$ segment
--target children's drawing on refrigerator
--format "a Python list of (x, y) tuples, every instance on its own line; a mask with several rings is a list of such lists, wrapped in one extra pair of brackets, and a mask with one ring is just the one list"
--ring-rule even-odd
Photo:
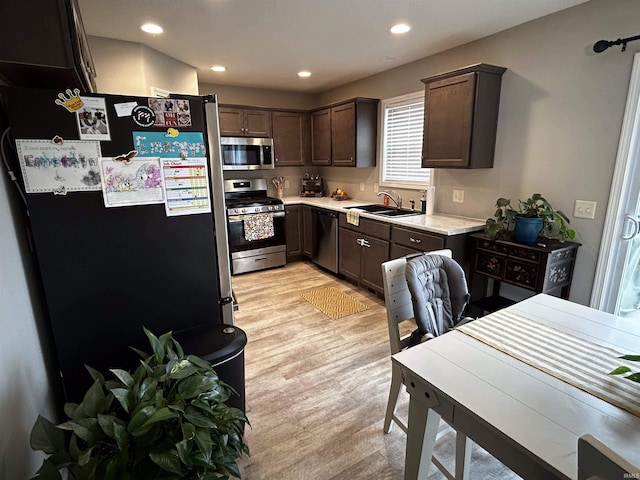
[(102, 178), (102, 185), (105, 207), (116, 207), (162, 203), (164, 199), (160, 159), (147, 157), (139, 159), (135, 157), (128, 162), (117, 161), (112, 158), (101, 158), (100, 163)]
[(50, 140), (28, 139), (17, 139), (16, 145), (22, 173), (24, 180), (26, 193), (49, 193), (62, 190), (67, 192), (100, 190), (101, 186), (98, 160), (101, 156), (100, 142), (96, 141), (65, 141), (61, 143)]

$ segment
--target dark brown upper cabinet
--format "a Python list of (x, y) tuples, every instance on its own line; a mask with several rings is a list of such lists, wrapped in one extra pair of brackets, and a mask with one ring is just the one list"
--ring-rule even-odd
[(331, 165), (331, 108), (323, 108), (323, 109), (311, 112), (310, 116), (311, 126), (311, 163), (314, 165)]
[[(77, 88), (84, 92), (92, 92), (96, 90), (95, 78), (96, 74), (79, 8), (76, 0), (31, 0), (27, 2), (3, 1), (0, 10), (0, 43), (3, 47), (0, 51), (0, 80), (10, 85), (58, 89)], [(102, 75), (110, 75), (107, 71)]]
[(272, 111), (272, 123), (275, 159), (275, 166), (299, 166), (304, 165), (308, 152), (308, 116), (305, 112), (287, 111)]
[(374, 167), (376, 163), (376, 153), (378, 106), (379, 100), (366, 98), (357, 98), (329, 106), (311, 112), (311, 164), (316, 165), (327, 165), (353, 167)]
[(476, 64), (468, 67), (423, 79), (425, 86), (425, 104), (422, 166), (426, 168), (489, 168), (493, 166), (502, 74), (506, 68), (485, 64)]
[(247, 108), (221, 105), (219, 108), (219, 124), (221, 136), (252, 137), (272, 137), (271, 110), (253, 108)]

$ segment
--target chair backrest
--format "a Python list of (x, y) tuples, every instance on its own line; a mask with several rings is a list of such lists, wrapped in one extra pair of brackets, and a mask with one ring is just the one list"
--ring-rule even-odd
[(436, 337), (448, 331), (459, 323), (470, 298), (464, 271), (460, 265), (452, 258), (440, 255), (419, 255), (407, 257), (406, 274), (406, 279), (413, 303), (413, 310), (417, 326), (421, 335), (425, 339)]
[(608, 480), (628, 478), (637, 478), (640, 473), (640, 467), (631, 464), (593, 436), (588, 434), (581, 436), (578, 440), (578, 480)]
[[(402, 322), (414, 319), (413, 306), (411, 296), (406, 280), (405, 272), (407, 259), (403, 257), (382, 263), (382, 270), (385, 302), (390, 340), (391, 354), (397, 353), (410, 345), (410, 334), (401, 336), (399, 326)], [(427, 252), (431, 255), (435, 254), (452, 258), (452, 251), (449, 249)]]

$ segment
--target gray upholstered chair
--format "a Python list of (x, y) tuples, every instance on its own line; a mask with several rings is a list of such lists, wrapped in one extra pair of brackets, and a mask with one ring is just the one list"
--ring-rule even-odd
[[(458, 322), (466, 322), (468, 318), (462, 319), (462, 313), (468, 301), (468, 290), (462, 269), (452, 258), (452, 250), (444, 249), (405, 257), (384, 262), (382, 268), (384, 287), (384, 294), (391, 350), (392, 355), (442, 333)], [(455, 474), (449, 472), (443, 464), (434, 456), (431, 461), (449, 479), (457, 479), (466, 478), (470, 463), (472, 442), (463, 434), (456, 432), (456, 461)], [(399, 394), (403, 383), (402, 372), (392, 363), (391, 383), (384, 424), (384, 432), (388, 434), (394, 421), (406, 434), (407, 430), (406, 423), (397, 415), (396, 410)], [(415, 321), (417, 328), (410, 333), (401, 334), (401, 323)], [(455, 270), (453, 285), (449, 285), (447, 270)], [(413, 300), (408, 281), (407, 274), (415, 294)], [(419, 285), (430, 292), (426, 295), (419, 291)], [(402, 328), (405, 332), (410, 329)], [(414, 316), (414, 307), (417, 312)]]

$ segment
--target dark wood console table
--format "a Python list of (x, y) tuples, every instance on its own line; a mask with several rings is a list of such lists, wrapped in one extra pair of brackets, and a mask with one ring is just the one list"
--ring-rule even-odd
[(530, 290), (536, 293), (546, 293), (568, 299), (577, 251), (580, 243), (569, 241), (561, 242), (556, 240), (539, 237), (536, 244), (525, 244), (507, 240), (490, 240), (482, 233), (471, 234), (472, 244), (472, 281), (476, 274), (494, 279), (493, 292), (491, 296), (472, 302), (473, 306), (489, 312), (508, 306), (514, 302), (499, 295), (500, 285), (503, 282)]

